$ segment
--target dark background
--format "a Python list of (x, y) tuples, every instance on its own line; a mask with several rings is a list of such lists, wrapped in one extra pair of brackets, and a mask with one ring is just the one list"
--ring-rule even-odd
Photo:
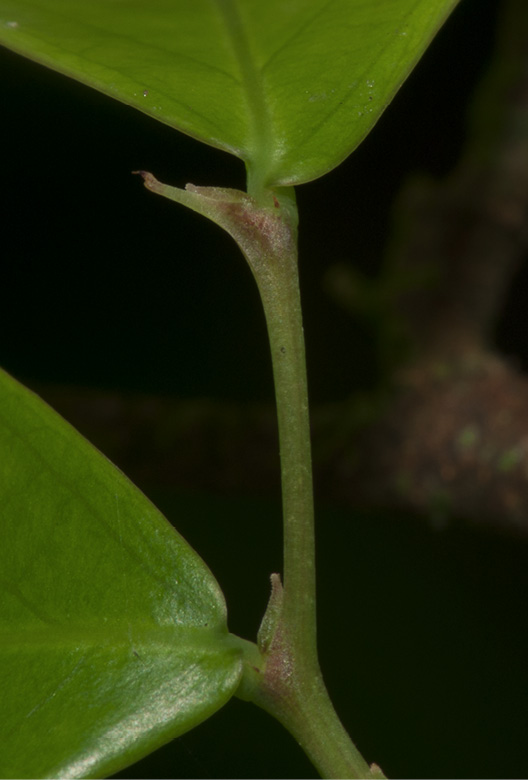
[[(242, 164), (101, 95), (5, 51), (0, 51), (0, 85), (3, 147), (2, 252), (0, 296), (0, 365), (31, 386), (48, 382), (193, 397), (272, 401), (271, 370), (263, 318), (253, 279), (230, 239), (211, 223), (145, 191), (132, 169), (149, 169), (165, 183), (245, 187)], [(426, 518), (353, 514), (322, 506), (317, 508), (321, 663), (333, 699), (360, 750), (392, 777), (525, 777), (528, 772), (528, 716), (526, 602), (528, 591), (527, 544), (454, 525), (438, 532)], [(406, 177), (417, 169), (440, 177), (454, 164), (463, 143), (466, 105), (490, 58), (498, 0), (463, 0), (391, 106), (362, 145), (337, 171), (297, 189), (301, 224), (300, 254), (311, 401), (340, 401), (356, 389), (369, 389), (375, 380), (368, 330), (342, 311), (322, 291), (322, 278), (332, 262), (352, 261), (366, 273), (376, 274), (390, 226), (390, 205)], [(280, 568), (280, 507), (272, 503), (153, 491), (141, 485), (211, 566), (227, 596), (231, 630), (253, 640), (267, 598), (269, 573)], [(286, 732), (258, 709), (235, 699), (214, 718), (121, 775), (129, 777), (313, 777), (315, 772)], [(526, 366), (526, 272), (522, 270), (509, 298), (496, 336), (499, 348)]]

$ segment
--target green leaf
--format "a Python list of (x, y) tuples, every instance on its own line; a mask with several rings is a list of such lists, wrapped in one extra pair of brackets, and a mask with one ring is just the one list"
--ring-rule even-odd
[(45, 404), (6, 374), (0, 371), (0, 493), (1, 497), (0, 604), (1, 777), (98, 777), (117, 771), (207, 718), (232, 696), (242, 676), (240, 642), (227, 633), (224, 599), (209, 569), (153, 506), (115, 467)]
[(258, 186), (284, 186), (312, 180), (335, 167), (356, 147), (373, 126), (458, 0), (203, 0), (0, 0), (0, 43), (90, 85), (190, 135), (241, 157)]

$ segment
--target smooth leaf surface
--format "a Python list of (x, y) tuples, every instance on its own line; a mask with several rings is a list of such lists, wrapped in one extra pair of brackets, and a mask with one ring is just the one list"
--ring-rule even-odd
[(235, 154), (245, 160), (252, 177), (262, 185), (271, 186), (296, 184), (316, 178), (339, 164), (369, 132), (458, 0), (179, 0), (0, 0), (0, 43), (79, 80), (201, 140)]
[(1, 777), (88, 777), (108, 775), (204, 720), (231, 697), (241, 676), (241, 653), (234, 638), (227, 633), (224, 599), (209, 569), (153, 506), (114, 466), (46, 405), (5, 373), (0, 371), (0, 494), (1, 498), (0, 605)]

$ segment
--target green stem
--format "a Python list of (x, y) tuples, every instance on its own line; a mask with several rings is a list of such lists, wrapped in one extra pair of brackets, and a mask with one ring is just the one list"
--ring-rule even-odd
[(293, 190), (258, 192), (258, 200), (244, 193), (233, 190), (187, 186), (185, 191), (163, 185), (150, 174), (142, 172), (147, 188), (183, 204), (210, 218), (229, 232), (240, 246), (254, 274), (263, 303), (270, 341), (278, 412), (284, 517), (284, 587), (277, 574), (272, 576), (272, 595), (259, 632), (258, 649), (240, 640), (246, 660), (244, 676), (237, 694), (256, 703), (278, 719), (298, 741), (323, 777), (336, 778), (384, 777), (377, 767), (369, 767), (351, 741), (340, 721), (329, 698), (319, 669), (316, 632), (315, 555), (311, 456), (306, 368), (297, 262), (297, 213)]
[(270, 603), (271, 625), (267, 636), (258, 637), (267, 662), (251, 698), (282, 722), (301, 745), (322, 777), (359, 778), (374, 776), (343, 727), (330, 700), (320, 672), (317, 653), (314, 515), (307, 378), (298, 271), (296, 238), (294, 234), (294, 240), (285, 243), (279, 257), (269, 257), (260, 263), (255, 274), (265, 312), (272, 356), (279, 430), (284, 531), (283, 589), (277, 577), (274, 581), (274, 595)]
[(369, 766), (352, 742), (337, 715), (327, 692), (320, 673), (304, 680), (299, 673), (296, 682), (291, 682), (282, 693), (276, 677), (268, 692), (265, 687), (269, 679), (270, 660), (264, 672), (268, 679), (265, 684), (260, 683), (258, 690), (250, 699), (279, 720), (298, 742), (322, 778), (384, 778), (383, 772), (375, 765)]
[(317, 664), (316, 634), (315, 554), (313, 497), (308, 399), (304, 342), (296, 256), (287, 256), (279, 263), (269, 264), (273, 272), (261, 276), (258, 282), (268, 327), (273, 367), (279, 430), (284, 533), (283, 620), (290, 626), (290, 638), (299, 662), (308, 669), (314, 669)]

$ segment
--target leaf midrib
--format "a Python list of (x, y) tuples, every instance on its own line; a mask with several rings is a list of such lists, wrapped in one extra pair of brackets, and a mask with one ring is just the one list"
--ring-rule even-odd
[(191, 651), (222, 651), (234, 647), (227, 632), (220, 632), (208, 628), (189, 626), (179, 627), (152, 625), (142, 621), (123, 624), (109, 628), (107, 624), (76, 625), (46, 628), (40, 627), (15, 630), (0, 630), (0, 654), (20, 650), (34, 649), (39, 652), (43, 650), (82, 650), (95, 649), (99, 651), (109, 651), (120, 649), (170, 652), (174, 656)]
[(248, 162), (252, 165), (251, 173), (257, 190), (265, 184), (266, 172), (271, 169), (275, 147), (274, 130), (271, 111), (264, 91), (261, 69), (257, 67), (256, 62), (251, 50), (250, 39), (246, 31), (243, 18), (237, 0), (215, 0), (240, 71), (240, 85), (248, 108), (251, 158)]

